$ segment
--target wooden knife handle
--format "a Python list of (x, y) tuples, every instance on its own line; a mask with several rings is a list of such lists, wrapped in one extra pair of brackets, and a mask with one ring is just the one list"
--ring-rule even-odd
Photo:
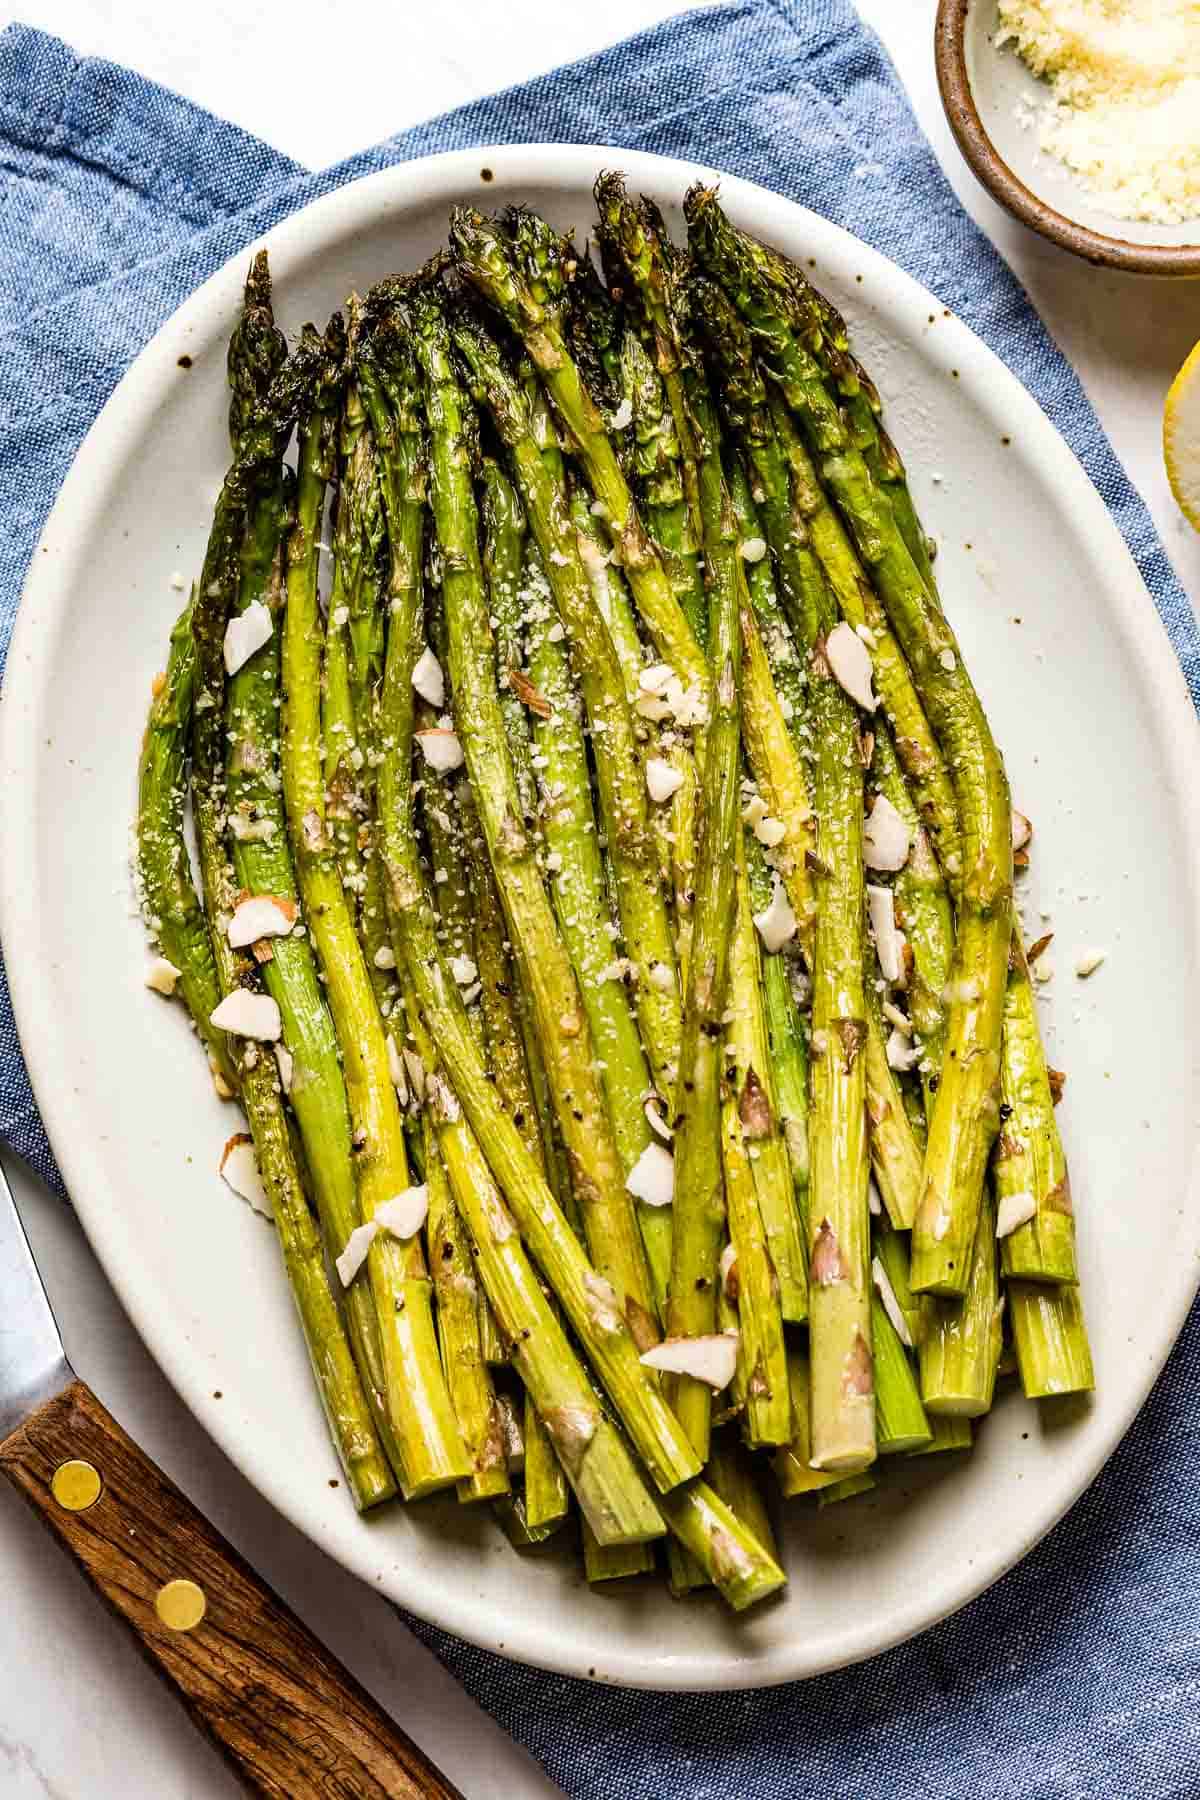
[[(195, 1723), (210, 1738), (251, 1792), (291, 1800), (464, 1800), (360, 1685), (121, 1428), (82, 1381), (43, 1405), (0, 1445), (0, 1468), (70, 1554), (114, 1613), (130, 1627), (148, 1661), (178, 1693)], [(54, 1474), (69, 1461), (90, 1464), (100, 1477), (99, 1497), (83, 1510), (72, 1510), (54, 1495)], [(203, 1619), (189, 1629), (172, 1628), (160, 1616), (173, 1599), (197, 1609), (197, 1595), (177, 1588), (159, 1599), (167, 1583), (194, 1582), (204, 1599)], [(60, 1477), (58, 1487), (70, 1499), (87, 1498), (91, 1477), (77, 1470)], [(82, 1477), (83, 1494), (67, 1492), (70, 1474)]]

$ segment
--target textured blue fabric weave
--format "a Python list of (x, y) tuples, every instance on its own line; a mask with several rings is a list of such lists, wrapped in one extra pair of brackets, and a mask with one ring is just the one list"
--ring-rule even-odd
[[(0, 653), (6, 648), (25, 570), (60, 483), (88, 427), (137, 351), (194, 287), (257, 234), (315, 196), (392, 162), (491, 141), (597, 141), (704, 160), (803, 200), (901, 262), (979, 332), (1030, 389), (1074, 448), (1120, 525), (1200, 705), (1200, 637), (1144, 507), (1110, 449), (1077, 380), (1004, 265), (954, 201), (884, 56), (845, 0), (732, 0), (675, 20), (598, 56), (404, 133), (324, 174), (313, 175), (231, 126), (112, 64), (77, 59), (63, 43), (18, 26), (0, 37)], [(988, 1595), (912, 1644), (839, 1676), (765, 1693), (667, 1698), (591, 1686), (516, 1667), (416, 1624), (468, 1689), (539, 1758), (574, 1800), (1018, 1800), (1187, 1800), (1200, 1793), (1200, 1563), (1194, 1472), (1200, 1464), (1200, 1333), (1194, 1316), (1142, 1416), (1103, 1475), (1049, 1539)], [(0, 1135), (57, 1186), (57, 1174), (32, 1103), (4, 986), (0, 980)]]

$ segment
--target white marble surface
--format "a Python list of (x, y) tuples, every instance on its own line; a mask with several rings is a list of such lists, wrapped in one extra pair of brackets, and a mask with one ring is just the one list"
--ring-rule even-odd
[[(27, 0), (19, 15), (87, 51), (122, 60), (245, 126), (309, 166), (321, 166), (416, 120), (601, 46), (682, 8), (670, 0), (608, 0), (604, 8), (564, 6), (560, 0), (443, 0), (427, 12), (385, 0), (356, 0), (351, 30), (335, 0), (216, 0), (186, 11), (155, 0)], [(188, 1415), (142, 1349), (69, 1214), (10, 1160), (14, 1187), (75, 1366), (139, 1440), (444, 1767), (471, 1800), (540, 1800), (559, 1792), (468, 1699), (386, 1606), (279, 1520), (233, 1470)], [(0, 1794), (16, 1800), (230, 1800), (239, 1791), (33, 1519), (6, 1489), (0, 1498)], [(1017, 270), (1058, 341), (1078, 369), (1121, 458), (1147, 500), (1193, 601), (1200, 599), (1200, 544), (1173, 507), (1162, 471), (1159, 440), (1162, 394), (1200, 329), (1193, 292), (1086, 269), (1009, 221), (979, 190), (953, 147), (937, 98), (930, 47), (935, 0), (860, 0), (861, 10), (886, 40), (926, 130), (961, 197)]]

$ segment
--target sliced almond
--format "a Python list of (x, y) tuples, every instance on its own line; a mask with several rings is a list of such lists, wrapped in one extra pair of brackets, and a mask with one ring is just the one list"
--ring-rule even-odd
[(445, 704), (445, 680), (441, 665), (431, 649), (427, 645), (415, 664), (411, 676), (413, 688), (434, 708), (440, 710)]
[(645, 764), (646, 783), (651, 799), (657, 803), (666, 802), (682, 786), (684, 778), (682, 773), (661, 757), (650, 757)]
[(772, 849), (777, 848), (784, 840), (787, 828), (783, 820), (767, 815), (757, 820), (753, 827), (754, 834), (757, 840), (767, 848)]
[(297, 914), (296, 904), (291, 899), (267, 895), (256, 895), (240, 900), (236, 906), (227, 926), (228, 940), (232, 948), (244, 948), (266, 938), (288, 935), (294, 927)]
[(864, 828), (864, 860), (867, 867), (875, 871), (895, 872), (904, 867), (910, 853), (911, 839), (907, 823), (886, 795), (881, 793), (876, 796)]
[(146, 987), (168, 998), (175, 993), (181, 971), (166, 958), (160, 956), (152, 959), (146, 968), (144, 982)]
[(740, 1337), (736, 1332), (723, 1333), (691, 1337), (668, 1338), (641, 1354), (640, 1361), (646, 1366), (669, 1372), (683, 1374), (704, 1382), (716, 1392), (727, 1387), (735, 1374)]
[(661, 1103), (657, 1095), (653, 1095), (644, 1102), (644, 1113), (651, 1130), (662, 1140), (669, 1143), (674, 1137), (673, 1129), (662, 1116), (658, 1109)]
[(1026, 849), (1033, 835), (1033, 828), (1031, 822), (1026, 815), (1013, 808), (1011, 816), (1012, 843), (1014, 851), (1020, 851)]
[(458, 736), (454, 731), (440, 728), (432, 728), (415, 733), (416, 740), (427, 766), (436, 773), (449, 773), (463, 765), (464, 755)]
[(258, 1041), (275, 1042), (282, 1034), (282, 1022), (278, 1005), (272, 997), (239, 987), (219, 1003), (210, 1015), (210, 1023), (237, 1036)]
[(219, 1167), (219, 1172), (230, 1188), (256, 1212), (270, 1220), (274, 1217), (262, 1180), (252, 1138), (248, 1134), (239, 1133), (231, 1136), (225, 1145)]
[(912, 1037), (914, 1030), (912, 1020), (898, 1007), (888, 1000), (883, 1000), (881, 1008), (884, 1018), (898, 1030), (908, 1037)]
[(866, 890), (869, 917), (881, 972), (888, 983), (894, 984), (900, 981), (902, 973), (902, 936), (895, 922), (894, 897), (891, 888), (867, 883)]
[(682, 728), (704, 725), (708, 717), (707, 701), (699, 683), (685, 687), (678, 677), (673, 677), (666, 690), (665, 697), (677, 724)]
[(640, 671), (638, 677), (639, 692), (660, 697), (666, 690), (668, 685), (675, 677), (675, 671), (671, 665), (664, 663), (649, 665)]
[(871, 1263), (872, 1279), (884, 1311), (904, 1346), (910, 1350), (914, 1347), (907, 1320), (898, 1300), (887, 1272), (881, 1260), (876, 1256)]
[(653, 1143), (647, 1145), (629, 1172), (625, 1182), (626, 1190), (653, 1208), (671, 1205), (674, 1197), (674, 1163), (671, 1155), (661, 1144)]
[(428, 1189), (425, 1183), (411, 1186), (378, 1205), (373, 1216), (378, 1227), (401, 1239), (411, 1239), (420, 1231), (426, 1220), (428, 1209)]
[(869, 651), (850, 625), (842, 620), (828, 635), (825, 641), (825, 655), (831, 671), (841, 687), (861, 708), (873, 714), (878, 704), (872, 686), (872, 665)]
[(340, 1255), (336, 1258), (335, 1267), (344, 1288), (349, 1287), (361, 1269), (379, 1229), (377, 1221), (372, 1219), (356, 1227), (352, 1230)]
[(260, 649), (269, 642), (273, 634), (272, 614), (262, 602), (255, 600), (242, 613), (230, 619), (224, 633), (223, 650), (226, 673), (232, 676)]
[(776, 876), (771, 901), (767, 908), (753, 915), (753, 921), (764, 947), (771, 953), (777, 952), (797, 934), (798, 922), (781, 881)]

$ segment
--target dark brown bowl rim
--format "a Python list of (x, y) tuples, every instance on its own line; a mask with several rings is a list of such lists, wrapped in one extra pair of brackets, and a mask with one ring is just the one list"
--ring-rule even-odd
[(1200, 245), (1144, 245), (1096, 232), (1072, 220), (1042, 201), (1018, 178), (999, 155), (984, 128), (966, 73), (965, 26), (972, 0), (939, 0), (935, 29), (935, 64), (943, 107), (957, 143), (977, 179), (1013, 216), (1047, 239), (1099, 266), (1143, 274), (1179, 277), (1200, 277)]

